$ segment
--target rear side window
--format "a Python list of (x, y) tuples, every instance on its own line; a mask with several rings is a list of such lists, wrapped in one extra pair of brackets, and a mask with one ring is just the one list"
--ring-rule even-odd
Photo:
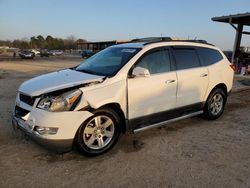
[(223, 58), (220, 52), (214, 49), (213, 49), (198, 47), (197, 50), (201, 59), (201, 62), (202, 66), (207, 66), (215, 63), (223, 59)]
[(175, 60), (176, 60), (176, 64), (177, 70), (187, 69), (191, 68), (200, 67), (200, 64), (198, 56), (195, 50), (196, 49), (190, 48), (175, 48), (173, 49)]

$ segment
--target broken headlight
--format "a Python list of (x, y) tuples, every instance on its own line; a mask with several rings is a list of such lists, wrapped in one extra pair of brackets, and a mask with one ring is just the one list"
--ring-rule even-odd
[(78, 103), (81, 97), (82, 93), (82, 91), (78, 89), (71, 91), (62, 94), (58, 96), (46, 96), (40, 100), (37, 106), (39, 108), (48, 111), (52, 112), (56, 112), (69, 111), (74, 109)]

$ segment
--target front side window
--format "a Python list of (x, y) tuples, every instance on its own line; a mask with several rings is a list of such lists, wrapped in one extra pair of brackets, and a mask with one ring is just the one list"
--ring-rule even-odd
[(170, 59), (169, 50), (157, 50), (152, 52), (151, 52), (145, 55), (139, 62), (136, 66), (139, 67), (145, 68), (149, 70), (150, 74), (156, 74), (160, 73), (169, 72), (170, 70)]
[(195, 50), (196, 49), (190, 48), (175, 48), (173, 49), (175, 60), (176, 60), (176, 64), (177, 70), (189, 69), (190, 68), (200, 67), (199, 59), (197, 54)]
[(197, 47), (197, 50), (201, 58), (201, 62), (203, 66), (207, 66), (215, 63), (218, 62), (223, 59), (223, 58), (219, 51), (218, 51), (214, 49), (207, 48)]
[(96, 54), (83, 62), (78, 66), (74, 69), (77, 71), (85, 72), (91, 74), (106, 76), (112, 76), (118, 72), (134, 55), (140, 51), (140, 48), (134, 48), (114, 47), (110, 47)]

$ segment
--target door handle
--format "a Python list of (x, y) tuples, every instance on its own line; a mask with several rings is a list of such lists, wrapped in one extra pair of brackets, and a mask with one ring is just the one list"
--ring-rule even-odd
[(201, 74), (200, 77), (205, 77), (209, 75), (205, 73), (203, 74)]
[(168, 80), (164, 82), (166, 83), (167, 84), (175, 82), (175, 80)]

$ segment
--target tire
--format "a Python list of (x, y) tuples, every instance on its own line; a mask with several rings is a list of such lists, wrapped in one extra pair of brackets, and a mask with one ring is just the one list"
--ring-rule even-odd
[(224, 89), (219, 88), (215, 88), (210, 94), (206, 102), (204, 109), (204, 114), (206, 118), (210, 120), (214, 120), (220, 117), (223, 113), (225, 105), (227, 100), (227, 96), (223, 90)]
[(106, 152), (112, 148), (118, 140), (119, 137), (121, 132), (121, 121), (120, 117), (113, 109), (109, 108), (101, 108), (95, 111), (94, 110), (94, 115), (89, 118), (84, 122), (83, 123), (78, 130), (75, 137), (75, 144), (79, 152), (88, 157), (100, 155)]

